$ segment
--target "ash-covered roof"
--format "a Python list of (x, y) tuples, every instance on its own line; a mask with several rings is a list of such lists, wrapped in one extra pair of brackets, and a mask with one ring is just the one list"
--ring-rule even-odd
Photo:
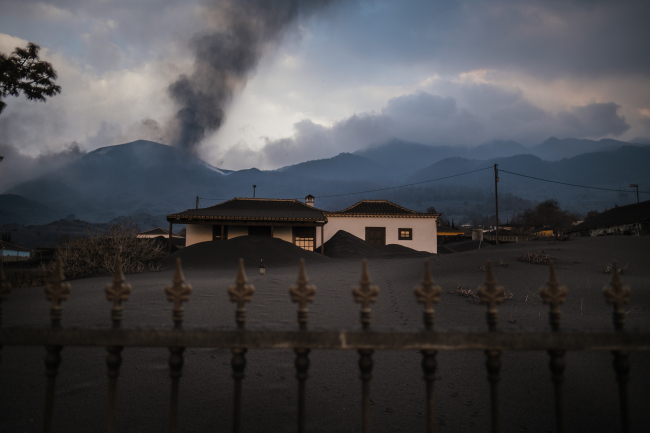
[[(140, 233), (140, 235), (154, 235), (159, 236), (157, 235), (163, 236), (167, 236), (169, 235), (169, 231), (160, 227), (157, 227), (157, 228), (145, 231)], [(172, 236), (182, 237), (181, 236), (181, 235), (172, 232)]]
[(14, 251), (29, 252), (33, 250), (31, 250), (5, 241), (0, 240), (0, 249)]
[(440, 214), (423, 213), (411, 210), (393, 203), (386, 200), (363, 200), (348, 208), (337, 212), (325, 212), (325, 215), (329, 217), (343, 216), (364, 217), (377, 217), (381, 216), (386, 217), (427, 218), (437, 218)]
[(168, 215), (167, 220), (181, 219), (186, 220), (251, 220), (274, 221), (318, 221), (323, 222), (328, 221), (322, 210), (307, 205), (296, 199), (275, 199), (253, 198), (235, 198), (220, 204), (202, 209), (189, 209), (185, 211)]
[(650, 220), (650, 201), (641, 202), (613, 208), (590, 218), (579, 224), (571, 228), (568, 232), (578, 232), (582, 231), (615, 226)]

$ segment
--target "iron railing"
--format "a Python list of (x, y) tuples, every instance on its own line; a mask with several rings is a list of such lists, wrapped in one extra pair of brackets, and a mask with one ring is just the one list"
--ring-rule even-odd
[(371, 330), (371, 304), (376, 302), (379, 290), (370, 280), (367, 264), (364, 260), (360, 284), (352, 290), (354, 301), (361, 304), (360, 318), (362, 331), (308, 331), (308, 303), (313, 301), (317, 289), (307, 279), (304, 261), (301, 261), (297, 283), (289, 292), (292, 301), (298, 304), (297, 318), (300, 329), (292, 331), (246, 330), (246, 304), (252, 300), (255, 290), (247, 281), (242, 259), (234, 285), (228, 288), (229, 299), (236, 304), (235, 319), (236, 329), (199, 328), (183, 329), (183, 303), (189, 300), (192, 290), (185, 279), (178, 259), (172, 284), (164, 289), (168, 300), (173, 303), (173, 329), (125, 329), (121, 327), (122, 303), (130, 298), (131, 286), (127, 285), (118, 260), (112, 284), (104, 288), (111, 305), (112, 328), (103, 329), (61, 327), (62, 311), (61, 302), (67, 300), (70, 293), (70, 284), (65, 282), (61, 262), (57, 266), (53, 283), (45, 288), (47, 299), (52, 303), (50, 313), (51, 325), (47, 328), (2, 328), (2, 302), (8, 300), (10, 288), (0, 267), (0, 346), (44, 346), (47, 353), (45, 360), (47, 384), (43, 431), (51, 432), (56, 380), (63, 346), (98, 346), (107, 348), (108, 389), (107, 432), (115, 432), (117, 382), (122, 361), (121, 353), (124, 347), (166, 347), (170, 350), (169, 363), (171, 383), (171, 399), (169, 421), (170, 432), (178, 431), (179, 385), (183, 367), (183, 353), (186, 348), (229, 348), (232, 353), (231, 365), (234, 382), (233, 432), (240, 432), (242, 417), (242, 382), (245, 376), (247, 349), (294, 349), (298, 389), (297, 430), (304, 433), (306, 422), (305, 404), (310, 350), (351, 349), (358, 351), (362, 396), (362, 432), (370, 432), (370, 390), (374, 350), (420, 350), (422, 355), (421, 365), (425, 384), (427, 432), (434, 432), (434, 383), (437, 366), (436, 355), (439, 350), (483, 350), (486, 355), (486, 366), (490, 388), (492, 432), (499, 432), (499, 386), (502, 352), (510, 350), (546, 350), (550, 356), (549, 364), (554, 390), (556, 431), (564, 432), (562, 388), (565, 365), (564, 356), (567, 351), (612, 351), (614, 359), (613, 365), (618, 383), (620, 420), (623, 433), (630, 430), (628, 410), (629, 355), (631, 351), (650, 351), (650, 333), (629, 333), (624, 331), (625, 315), (623, 307), (629, 300), (631, 290), (621, 282), (618, 265), (614, 262), (610, 283), (603, 290), (606, 302), (614, 306), (613, 318), (615, 329), (613, 333), (574, 333), (560, 332), (560, 305), (566, 301), (567, 287), (560, 286), (552, 261), (548, 282), (539, 292), (543, 302), (550, 306), (549, 319), (552, 332), (502, 333), (497, 331), (498, 315), (496, 307), (504, 298), (504, 288), (497, 284), (489, 261), (486, 267), (486, 282), (477, 292), (481, 302), (487, 305), (488, 332), (434, 332), (434, 305), (440, 301), (441, 287), (434, 284), (427, 260), (421, 284), (414, 291), (417, 302), (424, 305), (423, 330), (411, 332), (385, 332)]

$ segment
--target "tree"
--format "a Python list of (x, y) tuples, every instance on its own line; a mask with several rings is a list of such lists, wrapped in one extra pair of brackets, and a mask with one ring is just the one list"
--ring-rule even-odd
[(547, 227), (551, 228), (557, 233), (567, 229), (572, 226), (572, 222), (577, 219), (577, 216), (566, 210), (561, 209), (557, 200), (553, 199), (548, 199), (540, 203), (534, 208), (530, 208), (521, 213), (517, 214), (513, 217), (513, 223), (526, 228), (540, 228)]
[(16, 47), (10, 56), (0, 53), (0, 114), (7, 105), (2, 99), (8, 96), (18, 96), (22, 92), (28, 100), (46, 101), (46, 97), (50, 97), (61, 92), (61, 87), (53, 83), (57, 78), (57, 73), (49, 62), (39, 60), (38, 53), (41, 47), (29, 41), (26, 48)]

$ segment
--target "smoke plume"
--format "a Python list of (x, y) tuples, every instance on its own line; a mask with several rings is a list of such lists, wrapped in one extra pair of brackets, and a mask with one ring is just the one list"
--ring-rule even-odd
[(246, 84), (247, 79), (257, 66), (262, 54), (268, 49), (276, 45), (296, 21), (299, 16), (304, 17), (325, 6), (333, 0), (213, 0), (208, 8), (208, 12), (219, 30), (196, 34), (189, 43), (195, 55), (194, 70), (190, 75), (181, 75), (168, 88), (169, 94), (179, 108), (175, 116), (170, 133), (172, 145), (192, 151), (208, 133), (218, 130), (224, 121), (225, 111), (235, 92)]

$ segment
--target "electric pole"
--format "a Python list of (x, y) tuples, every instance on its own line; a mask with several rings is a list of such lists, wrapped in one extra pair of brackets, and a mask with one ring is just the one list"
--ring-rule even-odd
[(498, 164), (494, 165), (495, 187), (495, 198), (496, 220), (496, 244), (499, 245), (499, 226), (498, 205), (498, 189), (497, 187), (499, 179), (498, 174)]
[(639, 199), (638, 184), (630, 184), (630, 187), (632, 187), (636, 188), (637, 198), (637, 204), (639, 204)]

